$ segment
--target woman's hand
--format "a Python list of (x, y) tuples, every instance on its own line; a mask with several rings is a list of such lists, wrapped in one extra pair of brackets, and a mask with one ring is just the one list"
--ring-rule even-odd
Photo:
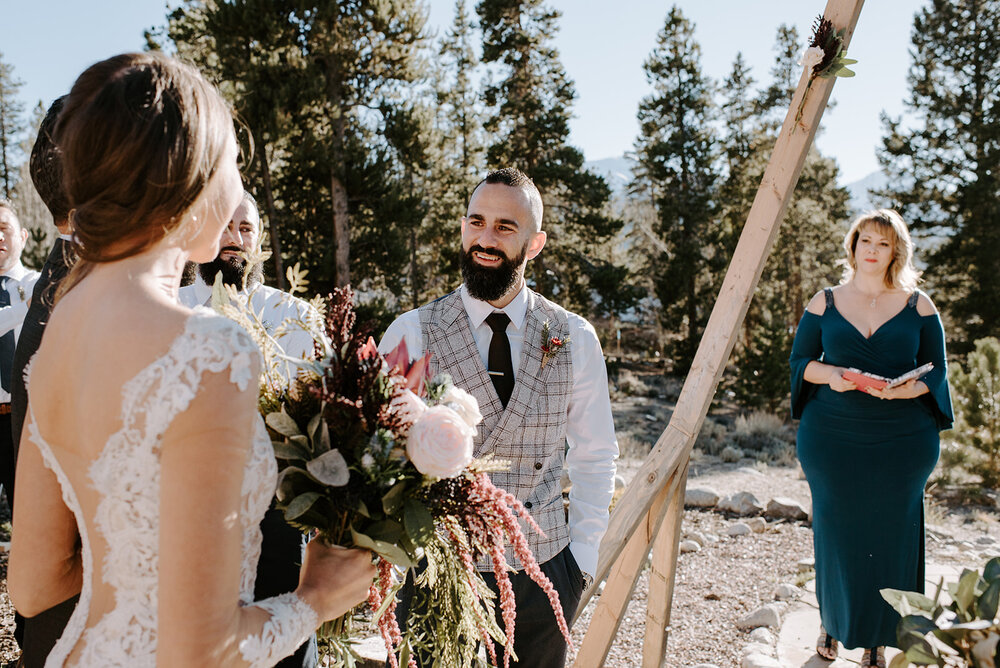
[(911, 380), (901, 385), (891, 388), (878, 389), (870, 387), (866, 390), (869, 394), (878, 398), (890, 400), (895, 399), (911, 399), (919, 396), (927, 392), (928, 390), (925, 384), (915, 379)]
[(856, 384), (852, 381), (845, 379), (842, 375), (845, 369), (841, 367), (831, 367), (827, 382), (831, 389), (838, 392), (844, 392), (857, 389)]
[(314, 539), (307, 544), (297, 592), (304, 601), (310, 604), (324, 622), (341, 616), (366, 599), (376, 574), (371, 552), (367, 550), (342, 548), (323, 544), (322, 540)]

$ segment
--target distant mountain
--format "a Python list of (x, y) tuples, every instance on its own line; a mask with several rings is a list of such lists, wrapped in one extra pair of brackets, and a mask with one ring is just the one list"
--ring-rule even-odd
[(632, 170), (635, 164), (634, 160), (622, 156), (584, 162), (585, 169), (604, 177), (612, 191), (613, 195), (623, 195), (632, 177)]
[(871, 190), (877, 190), (885, 188), (888, 184), (888, 178), (882, 171), (875, 171), (860, 179), (844, 186), (850, 193), (849, 207), (856, 213), (876, 208), (876, 205), (869, 192)]

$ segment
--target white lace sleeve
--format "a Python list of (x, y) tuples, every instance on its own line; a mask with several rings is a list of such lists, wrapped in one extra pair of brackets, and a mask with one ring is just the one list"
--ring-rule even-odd
[(281, 595), (255, 602), (251, 605), (267, 612), (272, 616), (265, 623), (259, 635), (248, 636), (239, 642), (240, 657), (254, 668), (266, 668), (272, 666), (281, 659), (292, 654), (298, 647), (304, 643), (319, 625), (318, 614), (294, 592)]

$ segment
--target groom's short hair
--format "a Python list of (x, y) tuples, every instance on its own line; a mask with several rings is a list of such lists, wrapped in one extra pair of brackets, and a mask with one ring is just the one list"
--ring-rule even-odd
[(531, 209), (537, 233), (541, 228), (543, 209), (542, 199), (538, 189), (531, 178), (515, 167), (506, 167), (489, 172), (476, 186), (472, 192), (473, 196), (479, 187), (485, 184), (500, 184), (525, 190), (528, 194), (531, 201)]
[(55, 222), (59, 224), (68, 219), (70, 208), (69, 202), (63, 186), (63, 173), (61, 153), (53, 138), (55, 127), (68, 95), (64, 95), (53, 101), (39, 127), (36, 140), (31, 151), (29, 167), (32, 181), (38, 194), (50, 212)]

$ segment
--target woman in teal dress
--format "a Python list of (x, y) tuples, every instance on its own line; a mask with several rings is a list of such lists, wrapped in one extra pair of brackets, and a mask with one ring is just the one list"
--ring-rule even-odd
[[(838, 287), (825, 289), (812, 298), (798, 326), (791, 356), (792, 416), (800, 419), (796, 449), (812, 493), (817, 596), (823, 625), (816, 651), (826, 659), (836, 658), (838, 641), (850, 648), (866, 648), (861, 666), (885, 666), (884, 646), (895, 645), (895, 629), (900, 617), (879, 595), (882, 588), (923, 591), (924, 569), (923, 492), (939, 454), (939, 431), (951, 427), (952, 412), (947, 380), (944, 334), (940, 320), (930, 299), (915, 288), (919, 275), (912, 265), (912, 245), (905, 223), (895, 211), (881, 210), (863, 215), (853, 223), (844, 241), (847, 258), (844, 281)], [(927, 375), (891, 389), (861, 391), (841, 374), (850, 367), (885, 377), (894, 378), (929, 361), (935, 366)]]

